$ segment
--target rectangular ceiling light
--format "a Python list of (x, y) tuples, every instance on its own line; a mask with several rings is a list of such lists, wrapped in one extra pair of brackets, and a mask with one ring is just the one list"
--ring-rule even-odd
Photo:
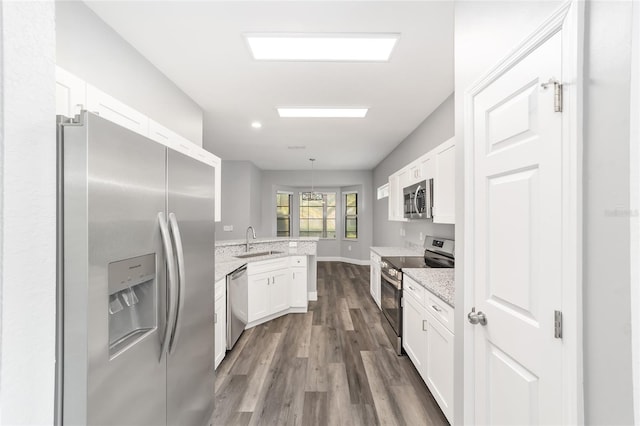
[(396, 33), (386, 34), (373, 33), (369, 34), (274, 34), (244, 34), (254, 59), (272, 61), (332, 61), (377, 62), (388, 61), (400, 35)]
[(282, 118), (364, 118), (368, 112), (368, 108), (307, 108), (305, 107), (301, 108), (295, 107), (297, 108), (277, 108), (279, 116)]

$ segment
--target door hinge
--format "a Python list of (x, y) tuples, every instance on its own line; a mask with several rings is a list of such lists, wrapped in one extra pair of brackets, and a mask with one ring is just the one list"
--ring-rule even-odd
[(543, 89), (547, 89), (551, 85), (553, 85), (554, 91), (554, 112), (563, 112), (563, 96), (562, 92), (563, 86), (560, 82), (552, 78), (546, 83), (542, 83), (541, 86)]
[(554, 311), (554, 337), (557, 338), (562, 339), (563, 335), (563, 329), (562, 312), (558, 310)]

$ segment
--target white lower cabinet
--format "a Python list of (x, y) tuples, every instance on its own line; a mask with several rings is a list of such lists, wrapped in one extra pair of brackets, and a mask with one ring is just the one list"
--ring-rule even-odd
[(448, 330), (437, 320), (430, 313), (426, 312), (426, 319), (424, 322), (426, 327), (427, 341), (426, 361), (425, 370), (423, 377), (432, 393), (448, 420), (452, 423), (453, 407), (453, 383), (454, 335)]
[(215, 340), (214, 344), (215, 358), (215, 368), (217, 368), (224, 358), (226, 354), (226, 278), (218, 281), (215, 285), (215, 299), (214, 316)]
[[(452, 423), (453, 415), (453, 379), (454, 335), (442, 322), (431, 313), (429, 309), (439, 310), (433, 308), (433, 298), (437, 297), (405, 275), (403, 279), (403, 347), (423, 379), (448, 420)], [(453, 317), (453, 309), (449, 307), (451, 316)]]
[(380, 309), (381, 305), (380, 301), (381, 289), (380, 263), (381, 259), (380, 256), (372, 251), (370, 254), (370, 292), (372, 297)]
[(279, 312), (290, 308), (290, 284), (289, 263), (288, 258), (280, 258), (261, 262), (249, 263), (248, 268), (248, 322), (251, 323)]
[(302, 308), (306, 311), (308, 304), (307, 279), (308, 274), (307, 269), (307, 256), (291, 256), (290, 259), (291, 277), (292, 275), (291, 284), (291, 293), (290, 308)]

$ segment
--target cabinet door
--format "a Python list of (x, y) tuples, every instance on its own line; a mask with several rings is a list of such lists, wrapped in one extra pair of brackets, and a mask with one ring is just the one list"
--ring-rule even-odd
[(226, 355), (226, 298), (221, 298), (216, 301), (215, 310), (215, 367), (216, 369)]
[(68, 117), (73, 117), (80, 112), (86, 103), (86, 83), (81, 79), (61, 68), (57, 66), (56, 69), (56, 114)]
[(424, 308), (410, 295), (404, 295), (403, 318), (403, 347), (416, 368), (426, 383), (427, 341), (427, 335), (425, 317), (426, 313)]
[(381, 270), (379, 262), (379, 258), (374, 267), (374, 299), (379, 309), (381, 308)]
[(455, 140), (453, 138), (448, 141), (440, 145), (435, 151), (435, 167), (434, 190), (434, 199), (433, 203), (434, 209), (434, 223), (438, 223), (455, 224)]
[(307, 308), (307, 302), (308, 298), (307, 293), (307, 271), (306, 267), (292, 267), (291, 270), (292, 279), (291, 284), (291, 302), (289, 306), (299, 308)]
[(428, 153), (424, 155), (419, 159), (422, 175), (422, 179), (427, 180), (435, 177), (435, 170), (434, 157), (432, 153)]
[(272, 272), (268, 290), (269, 294), (269, 310), (268, 315), (288, 309), (290, 306), (289, 296), (290, 298), (290, 277), (288, 268)]
[(138, 133), (147, 136), (149, 128), (148, 117), (116, 99), (87, 83), (87, 109), (97, 114), (101, 117), (120, 125), (121, 126)]
[(429, 313), (425, 313), (427, 320), (427, 336), (426, 377), (425, 381), (446, 417), (451, 423), (453, 412), (453, 381), (454, 335), (441, 324)]
[(261, 273), (263, 274), (250, 275), (248, 285), (248, 321), (251, 322), (264, 317), (270, 314), (269, 303), (269, 293), (272, 276), (272, 273)]

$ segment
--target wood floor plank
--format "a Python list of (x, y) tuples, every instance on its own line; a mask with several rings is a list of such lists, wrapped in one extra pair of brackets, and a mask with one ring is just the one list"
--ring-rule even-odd
[(327, 412), (327, 392), (305, 392), (304, 399), (304, 405), (302, 421), (302, 425), (325, 425), (328, 423)]
[[(395, 400), (390, 393), (388, 388), (386, 387), (378, 366), (378, 360), (374, 352), (366, 351), (361, 351), (364, 366), (367, 376), (377, 414), (382, 425), (401, 425), (405, 424), (402, 414)], [(418, 424), (425, 424), (424, 422)]]
[(216, 404), (213, 419), (215, 425), (344, 425), (365, 426), (387, 424), (401, 424), (427, 426), (448, 424), (430, 392), (408, 358), (396, 355), (382, 327), (382, 322), (386, 320), (369, 294), (369, 267), (335, 262), (318, 262), (318, 301), (310, 302), (307, 314), (290, 314), (245, 331), (233, 350), (228, 353), (216, 372)]
[(318, 325), (313, 325), (311, 333), (311, 346), (306, 373), (306, 377), (304, 390), (308, 392), (313, 391), (321, 391), (325, 392), (328, 390), (327, 359), (328, 332), (326, 326)]
[(349, 386), (347, 378), (346, 368), (344, 363), (332, 363), (328, 365), (328, 380), (329, 384), (328, 388), (327, 425), (338, 426), (350, 424), (354, 424), (349, 392)]
[(313, 313), (309, 312), (305, 314), (298, 314), (296, 315), (303, 317), (296, 320), (297, 327), (299, 330), (299, 337), (296, 341), (297, 350), (296, 357), (301, 358), (309, 358), (309, 351), (311, 343), (311, 334), (313, 318)]
[(244, 395), (242, 400), (237, 409), (242, 412), (252, 412), (254, 411), (260, 395), (262, 387), (265, 381), (271, 365), (275, 351), (280, 341), (281, 333), (271, 333), (271, 338), (266, 341), (266, 345), (260, 348), (260, 351), (256, 351), (259, 355), (256, 359), (256, 363), (251, 370), (248, 376), (247, 390)]
[(341, 298), (338, 302), (338, 312), (342, 327), (345, 330), (354, 330), (354, 328), (349, 308), (345, 299)]

